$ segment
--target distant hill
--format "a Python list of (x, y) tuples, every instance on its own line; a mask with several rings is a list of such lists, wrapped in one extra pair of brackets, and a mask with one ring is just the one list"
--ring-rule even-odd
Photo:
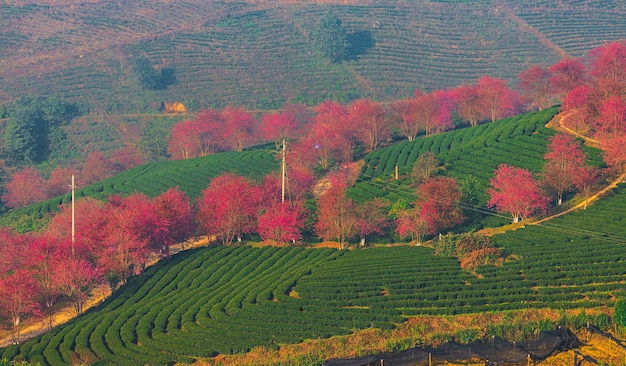
[[(86, 104), (95, 113), (139, 112), (157, 108), (162, 101), (182, 102), (192, 110), (199, 107), (221, 107), (229, 104), (244, 105), (250, 108), (275, 108), (285, 101), (314, 104), (328, 98), (344, 101), (363, 96), (385, 101), (409, 95), (416, 89), (432, 90), (474, 81), (485, 74), (513, 81), (519, 72), (536, 63), (548, 65), (565, 56), (582, 56), (590, 49), (626, 35), (626, 4), (619, 1), (536, 1), (506, 0), (495, 3), (490, 1), (270, 1), (204, 1), (200, 0), (111, 2), (107, 1), (25, 1), (6, 2), (0, 6), (0, 78), (2, 82), (0, 105), (26, 94), (63, 96)], [(321, 16), (330, 12), (340, 18), (348, 33), (350, 57), (341, 64), (329, 64), (313, 55), (309, 34)], [(145, 90), (132, 80), (131, 65), (139, 57), (145, 57), (156, 67), (169, 73), (172, 82), (163, 90)]]

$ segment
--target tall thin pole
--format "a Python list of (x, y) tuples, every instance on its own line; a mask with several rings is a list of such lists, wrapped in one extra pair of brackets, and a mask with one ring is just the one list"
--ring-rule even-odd
[(282, 184), (281, 199), (281, 203), (284, 203), (285, 199), (285, 193), (286, 165), (286, 139), (283, 139), (282, 154)]
[(71, 178), (71, 194), (72, 208), (71, 239), (71, 246), (72, 256), (74, 253), (75, 231), (75, 188), (74, 175), (72, 175)]

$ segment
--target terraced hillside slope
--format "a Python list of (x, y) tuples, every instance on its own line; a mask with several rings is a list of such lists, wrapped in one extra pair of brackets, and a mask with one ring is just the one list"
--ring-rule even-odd
[[(303, 1), (154, 1), (113, 2), (107, 1), (44, 1), (26, 0), (0, 5), (1, 33), (0, 77), (3, 81), (0, 105), (26, 94), (63, 96), (87, 104), (94, 112), (140, 111), (158, 106), (161, 101), (180, 101), (192, 108), (235, 104), (255, 108), (276, 108), (286, 101), (314, 104), (329, 98), (346, 101), (361, 96), (390, 101), (408, 95), (416, 89), (434, 90), (474, 81), (483, 74), (513, 80), (519, 72), (536, 63), (548, 65), (567, 55), (580, 56), (605, 42), (619, 39), (626, 31), (626, 6), (617, 0), (600, 2), (588, 0), (562, 2), (509, 0), (500, 2), (484, 1)], [(330, 12), (342, 20), (350, 43), (348, 59), (339, 64), (331, 64), (318, 58), (311, 49), (310, 33), (321, 16)], [(131, 65), (139, 57), (146, 57), (157, 68), (170, 72), (174, 82), (161, 90), (144, 90), (133, 80)]]
[(145, 275), (132, 280), (96, 309), (36, 339), (0, 351), (0, 356), (10, 359), (17, 357), (44, 364), (63, 365), (77, 359), (119, 364), (190, 362), (198, 357), (210, 357), (220, 353), (244, 352), (254, 346), (268, 346), (342, 334), (369, 327), (391, 327), (409, 316), (420, 314), (454, 314), (550, 307), (554, 309), (611, 306), (617, 296), (623, 296), (626, 286), (623, 281), (626, 226), (622, 214), (626, 208), (626, 186), (622, 185), (613, 194), (585, 210), (568, 215), (548, 224), (535, 226), (496, 236), (495, 240), (516, 258), (498, 267), (484, 266), (478, 268), (476, 275), (461, 270), (455, 258), (434, 256), (432, 249), (421, 247), (386, 247), (347, 251), (329, 249), (226, 247), (218, 247), (189, 251), (148, 269)]

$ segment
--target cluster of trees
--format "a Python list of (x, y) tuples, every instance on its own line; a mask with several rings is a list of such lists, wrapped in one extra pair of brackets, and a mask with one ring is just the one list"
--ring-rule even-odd
[(539, 179), (535, 179), (532, 173), (525, 169), (503, 164), (494, 171), (494, 177), (490, 179), (491, 187), (486, 191), (489, 196), (488, 206), (494, 208), (499, 212), (511, 213), (514, 222), (520, 222), (531, 215), (545, 213), (552, 199), (559, 205), (561, 204), (565, 193), (582, 192), (587, 194), (591, 186), (597, 179), (599, 171), (588, 164), (586, 154), (581, 150), (580, 142), (568, 134), (557, 134), (549, 139), (548, 150), (544, 157), (545, 162)]
[(155, 68), (147, 57), (143, 56), (139, 56), (134, 59), (131, 65), (131, 74), (139, 86), (149, 90), (159, 90), (166, 89), (171, 84), (175, 82), (174, 70), (170, 68), (163, 68), (159, 69)]
[(334, 162), (343, 163), (351, 161), (355, 152), (370, 152), (396, 136), (403, 136), (413, 141), (419, 134), (430, 135), (454, 128), (453, 115), (473, 126), (484, 120), (494, 120), (514, 115), (520, 111), (520, 104), (516, 92), (509, 88), (504, 80), (484, 76), (474, 84), (430, 93), (415, 92), (415, 97), (389, 104), (378, 103), (368, 99), (360, 99), (346, 105), (336, 102), (328, 101), (309, 109), (301, 105), (287, 105), (283, 111), (263, 115), (258, 119), (241, 108), (228, 107), (222, 110), (202, 110), (194, 120), (182, 121), (172, 126), (168, 151), (174, 159), (190, 158), (227, 150), (241, 150), (250, 145), (262, 141), (274, 141), (278, 143), (287, 140), (295, 140), (290, 146), (290, 151), (296, 159), (307, 165), (318, 165), (325, 170)]
[(13, 330), (14, 341), (19, 341), (19, 331), (22, 320), (26, 317), (48, 315), (50, 327), (58, 298), (72, 304), (77, 313), (82, 313), (85, 304), (95, 286), (107, 281), (113, 289), (134, 274), (141, 272), (150, 258), (157, 256), (168, 256), (170, 245), (186, 240), (195, 230), (194, 215), (188, 198), (179, 189), (171, 189), (152, 200), (141, 194), (133, 194), (127, 197), (112, 196), (105, 202), (88, 198), (76, 201), (76, 236), (72, 237), (71, 207), (65, 207), (51, 219), (47, 227), (39, 232), (16, 234), (4, 228), (0, 232), (0, 316)]
[(61, 127), (69, 122), (72, 118), (78, 114), (78, 106), (53, 98), (44, 98), (24, 97), (3, 111), (9, 118), (4, 130), (4, 147), (9, 159), (8, 163), (13, 165), (27, 163), (38, 163), (47, 159), (52, 151), (62, 149), (65, 138), (64, 132)]
[(69, 177), (73, 175), (77, 176), (78, 185), (83, 186), (98, 182), (129, 168), (143, 163), (143, 158), (130, 146), (116, 151), (109, 157), (98, 151), (93, 151), (88, 154), (81, 167), (67, 167), (59, 166), (53, 169), (49, 173), (45, 174), (33, 167), (28, 166), (12, 174), (5, 185), (2, 200), (6, 207), (13, 208), (18, 208), (69, 193)]
[(626, 41), (608, 43), (591, 51), (585, 59), (571, 58), (564, 59), (547, 68), (536, 65), (521, 73), (519, 79), (523, 95), (531, 105), (541, 108), (548, 106), (555, 100), (562, 100), (562, 108), (567, 117), (563, 122), (570, 128), (590, 135), (599, 141), (604, 152), (606, 163), (620, 173), (626, 173)]

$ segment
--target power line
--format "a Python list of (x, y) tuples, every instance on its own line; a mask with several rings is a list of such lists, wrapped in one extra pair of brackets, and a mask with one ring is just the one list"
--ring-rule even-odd
[[(596, 239), (618, 244), (626, 244), (626, 240), (623, 238), (615, 236), (611, 234), (582, 228), (574, 228), (551, 223), (543, 222), (545, 223), (538, 224), (528, 223), (531, 225), (541, 226), (548, 229), (558, 230), (558, 231), (575, 235), (589, 236)], [(510, 216), (502, 215), (493, 210), (480, 206), (473, 205), (465, 202), (458, 202), (453, 204), (464, 209), (473, 211), (487, 215), (511, 220)], [(410, 193), (407, 188), (396, 183), (387, 181), (383, 183), (370, 180), (368, 181), (361, 178), (359, 182), (366, 182), (380, 188), (391, 189), (395, 189), (395, 193)], [(423, 195), (429, 198), (434, 199), (439, 202), (447, 202), (443, 200), (437, 199), (431, 195)]]

